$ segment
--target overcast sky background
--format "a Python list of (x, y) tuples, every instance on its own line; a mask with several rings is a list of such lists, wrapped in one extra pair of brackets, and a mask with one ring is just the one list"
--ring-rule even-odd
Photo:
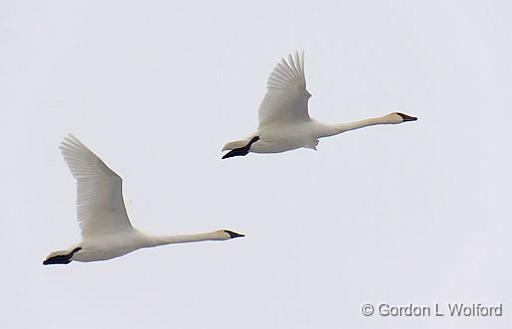
[[(510, 328), (512, 322), (511, 209), (511, 169), (512, 3), (508, 1), (258, 1), (250, 3), (238, 1), (0, 1), (0, 142), (2, 151), (0, 200), (2, 204), (0, 239), (0, 328)], [(110, 261), (43, 267), (42, 260), (52, 251), (66, 248), (80, 240), (75, 214), (75, 184), (57, 148), (66, 133), (73, 133), (124, 178), (124, 196), (133, 225), (149, 233), (194, 233), (226, 228), (247, 234), (246, 239), (170, 246), (139, 251)], [(225, 141), (244, 137), (256, 128), (258, 109), (270, 71), (281, 57), (299, 49), (305, 50), (305, 67), (311, 116), (325, 122), (344, 122), (399, 111), (420, 117), (416, 123), (372, 127), (321, 140), (317, 152), (305, 149), (274, 155), (255, 155), (220, 161), (220, 149)], [(364, 304), (503, 303), (503, 318), (403, 318), (363, 317), (359, 307)]]

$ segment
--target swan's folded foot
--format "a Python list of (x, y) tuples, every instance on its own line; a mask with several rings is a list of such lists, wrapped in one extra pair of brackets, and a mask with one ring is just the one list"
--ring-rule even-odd
[(244, 156), (248, 154), (250, 149), (251, 145), (256, 142), (260, 139), (259, 136), (255, 136), (250, 140), (248, 144), (243, 147), (237, 148), (234, 149), (225, 154), (222, 158), (223, 159), (224, 159), (237, 156)]
[(58, 264), (67, 264), (71, 262), (71, 259), (74, 254), (75, 253), (82, 249), (81, 247), (74, 248), (70, 253), (66, 254), (50, 254), (47, 259), (43, 261), (43, 265)]
[(235, 149), (230, 151), (223, 156), (222, 159), (224, 159), (237, 156), (244, 156), (248, 154), (249, 153), (248, 149), (244, 148)]
[(54, 256), (47, 259), (43, 261), (44, 266), (45, 265), (56, 264), (67, 264), (71, 262), (71, 256), (65, 255), (61, 255), (63, 256)]

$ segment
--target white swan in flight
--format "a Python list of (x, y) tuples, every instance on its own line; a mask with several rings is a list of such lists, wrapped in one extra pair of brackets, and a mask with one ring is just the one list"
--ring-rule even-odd
[(394, 112), (381, 117), (367, 119), (354, 122), (337, 124), (325, 124), (310, 118), (308, 111), (308, 101), (311, 95), (306, 89), (306, 84), (304, 70), (304, 54), (296, 52), (294, 58), (290, 54), (287, 61), (283, 58), (273, 70), (268, 79), (267, 86), (267, 92), (259, 108), (259, 124), (257, 131), (242, 140), (227, 142), (221, 151), (229, 151), (222, 158), (228, 158), (236, 156), (246, 156), (249, 152), (260, 153), (279, 153), (303, 147), (316, 150), (320, 138), (336, 135), (347, 131), (378, 124), (396, 124), (404, 122), (417, 120), (417, 118), (402, 113)]
[(64, 158), (77, 182), (77, 215), (82, 237), (82, 241), (65, 250), (52, 252), (43, 262), (44, 265), (53, 264), (67, 264), (73, 261), (87, 262), (105, 260), (121, 256), (141, 248), (152, 247), (169, 244), (213, 240), (226, 240), (245, 236), (228, 230), (220, 230), (208, 233), (170, 236), (164, 235), (163, 236), (146, 234), (132, 227), (125, 208), (122, 192), (122, 178), (113, 171), (98, 157), (75, 137), (71, 134), (62, 141), (60, 148)]

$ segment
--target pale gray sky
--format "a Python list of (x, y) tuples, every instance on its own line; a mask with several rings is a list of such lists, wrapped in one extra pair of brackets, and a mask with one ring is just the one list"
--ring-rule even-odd
[[(0, 87), (2, 171), (0, 251), (2, 265), (0, 285), (0, 328), (509, 328), (512, 324), (512, 298), (510, 170), (512, 59), (512, 2), (506, 1), (259, 1), (251, 3), (236, 1), (6, 1), (0, 2)], [(72, 263), (67, 266), (44, 266), (40, 263), (49, 252), (67, 247), (80, 239), (75, 217), (75, 184), (57, 148), (65, 134), (73, 132), (124, 178), (127, 207), (134, 226), (152, 233), (186, 233), (228, 228), (247, 234), (246, 238), (232, 241), (170, 246), (140, 251), (108, 262)], [(265, 91), (266, 78), (280, 57), (303, 48), (312, 117), (328, 122), (350, 121), (398, 110), (419, 117), (419, 121), (402, 125), (373, 127), (322, 140), (318, 152), (307, 150), (220, 160), (220, 148), (225, 141), (244, 136), (256, 127), (257, 109)], [(376, 304), (503, 303), (503, 318), (403, 318), (363, 317), (359, 308), (365, 302)]]

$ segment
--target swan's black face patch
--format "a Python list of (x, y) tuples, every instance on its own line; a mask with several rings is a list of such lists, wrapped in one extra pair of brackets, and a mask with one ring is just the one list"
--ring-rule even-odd
[(68, 254), (64, 255), (57, 255), (49, 258), (43, 261), (43, 265), (58, 264), (67, 264), (71, 262), (71, 259), (74, 254), (75, 253), (82, 249), (81, 247), (76, 247), (78, 248), (73, 249), (73, 251)]
[(224, 159), (237, 156), (244, 156), (248, 154), (250, 149), (251, 145), (256, 142), (260, 139), (259, 136), (256, 136), (251, 139), (251, 141), (245, 146), (240, 148), (234, 149), (229, 152), (222, 157), (222, 159)]
[(231, 240), (232, 238), (245, 237), (245, 235), (241, 234), (228, 230), (225, 230), (223, 231), (230, 235)]
[(402, 113), (397, 112), (398, 115), (402, 118), (404, 122), (409, 121), (416, 121), (417, 119), (417, 117), (413, 117)]

